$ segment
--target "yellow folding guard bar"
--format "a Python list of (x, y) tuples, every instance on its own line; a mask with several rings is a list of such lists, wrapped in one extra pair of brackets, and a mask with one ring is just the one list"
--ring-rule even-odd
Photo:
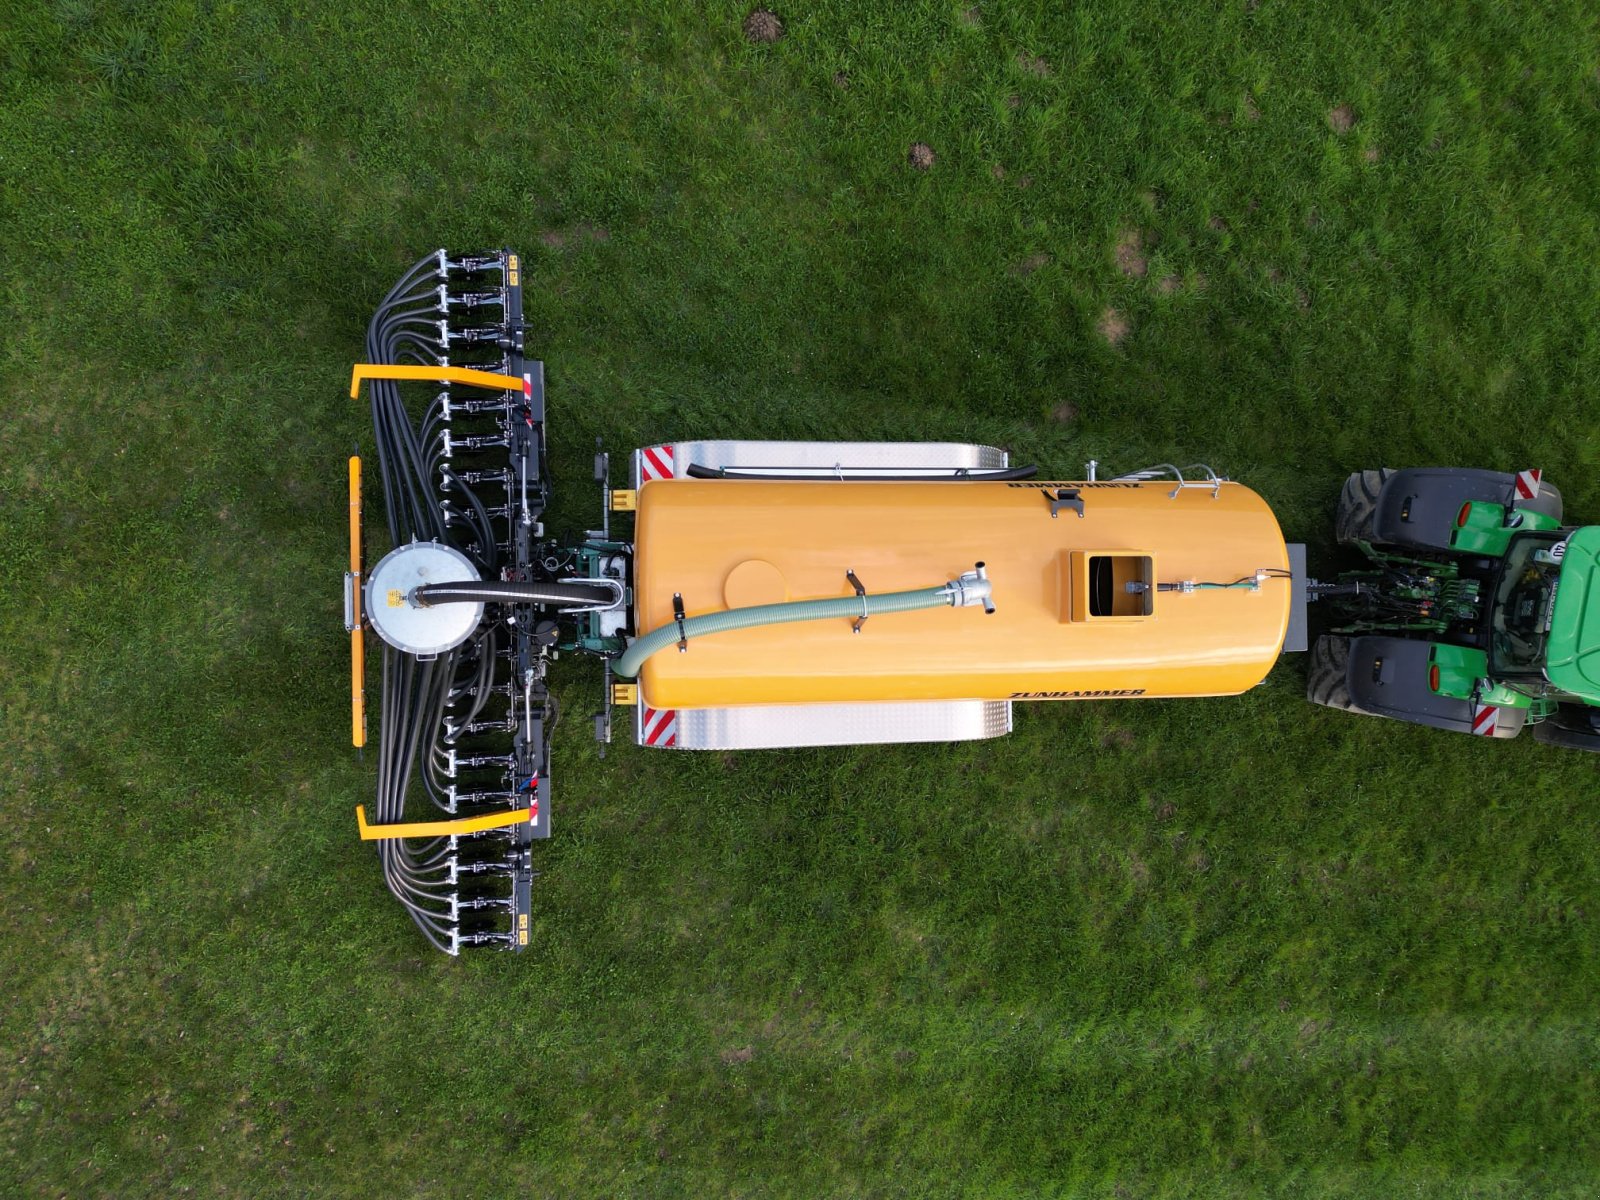
[(535, 810), (531, 807), (516, 809), (470, 817), (433, 821), (373, 825), (368, 823), (363, 806), (357, 805), (356, 810), (360, 840), (379, 840), (460, 835), (525, 823), (534, 820)]
[(351, 456), (349, 460), (349, 495), (350, 569), (353, 595), (351, 617), (352, 742), (356, 748), (364, 747), (366, 740), (366, 724), (364, 702), (364, 641), (362, 618), (361, 466), (359, 457)]
[(531, 383), (521, 378), (465, 368), (410, 366), (383, 364), (356, 364), (353, 368), (350, 394), (353, 399), (359, 397), (361, 381), (370, 379), (421, 380), (456, 383), (493, 390), (507, 390), (527, 393), (531, 391)]

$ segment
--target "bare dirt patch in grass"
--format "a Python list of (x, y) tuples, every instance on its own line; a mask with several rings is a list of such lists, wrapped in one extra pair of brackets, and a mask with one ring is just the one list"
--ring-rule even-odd
[(1252, 123), (1260, 122), (1261, 113), (1251, 93), (1246, 91), (1242, 99), (1242, 107), (1246, 120)]
[(1148, 884), (1150, 877), (1150, 869), (1147, 863), (1140, 858), (1137, 853), (1130, 852), (1129, 857), (1128, 871), (1132, 880), (1137, 887), (1142, 888)]
[(850, 85), (850, 80), (847, 72), (841, 70), (834, 73), (832, 79), (833, 85), (841, 90), (848, 90)]
[(1342, 136), (1348, 133), (1355, 126), (1357, 118), (1353, 107), (1348, 104), (1341, 104), (1328, 111), (1326, 118), (1329, 128), (1335, 133)]
[(1025, 278), (1050, 262), (1052, 257), (1045, 253), (1040, 252), (1029, 255), (1012, 266), (1011, 273), (1016, 276)]
[(1366, 162), (1371, 163), (1375, 163), (1379, 160), (1381, 156), (1379, 148), (1375, 146), (1368, 146), (1363, 151), (1363, 157)]
[(755, 1055), (754, 1047), (746, 1046), (726, 1049), (720, 1052), (719, 1056), (724, 1065), (733, 1065), (751, 1062)]
[(1138, 229), (1126, 229), (1121, 234), (1115, 249), (1115, 259), (1117, 267), (1122, 274), (1131, 278), (1144, 278), (1148, 271), (1148, 260), (1144, 253), (1144, 235)]
[[(1080, 414), (1077, 406), (1069, 401), (1065, 401), (1055, 407), (1052, 411), (1052, 419), (1063, 424), (1071, 423)], [(1101, 744), (1105, 744), (1104, 739)]]
[(1298, 1029), (1298, 1039), (1302, 1044), (1314, 1041), (1331, 1026), (1331, 1021), (1327, 1019), (1321, 1019), (1308, 1017), (1300, 1025)]
[(908, 151), (907, 160), (912, 167), (920, 171), (925, 171), (931, 168), (936, 160), (936, 155), (930, 146), (922, 142), (917, 142), (912, 144)]
[(1207, 224), (1209, 229), (1216, 232), (1226, 232), (1230, 229), (1227, 221), (1219, 215), (1213, 215), (1208, 220)]
[(780, 18), (770, 10), (757, 8), (748, 15), (743, 24), (744, 35), (750, 42), (768, 44), (777, 42), (783, 35), (784, 27)]
[(577, 244), (590, 241), (603, 242), (609, 241), (611, 235), (606, 227), (593, 225), (586, 222), (580, 222), (566, 228), (547, 230), (539, 235), (541, 243), (550, 249), (560, 249), (571, 244)]
[(1113, 347), (1120, 345), (1131, 331), (1131, 326), (1126, 316), (1113, 307), (1107, 307), (1096, 325), (1097, 332)]
[(977, 27), (982, 25), (982, 15), (978, 6), (974, 5), (967, 8), (962, 14), (961, 18), (964, 24), (970, 27)]
[(996, 163), (991, 166), (991, 175), (997, 180), (1004, 180), (1006, 177), (1006, 171), (1003, 165)]
[(1177, 292), (1181, 285), (1181, 278), (1174, 274), (1170, 274), (1157, 281), (1156, 290), (1160, 295), (1169, 296)]
[(1016, 62), (1019, 68), (1025, 72), (1041, 78), (1048, 77), (1053, 73), (1049, 63), (1041, 56), (1019, 53), (1016, 58)]

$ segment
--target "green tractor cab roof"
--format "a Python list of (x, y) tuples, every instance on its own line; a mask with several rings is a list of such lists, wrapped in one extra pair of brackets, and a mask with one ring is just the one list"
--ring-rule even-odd
[(1546, 676), (1556, 687), (1600, 705), (1600, 525), (1578, 528), (1566, 540), (1547, 644)]

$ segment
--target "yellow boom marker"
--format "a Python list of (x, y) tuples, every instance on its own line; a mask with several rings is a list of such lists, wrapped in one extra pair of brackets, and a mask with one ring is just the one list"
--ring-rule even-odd
[(419, 380), (456, 383), (493, 390), (507, 390), (527, 393), (531, 392), (531, 383), (523, 378), (464, 368), (441, 367), (405, 366), (383, 364), (356, 364), (353, 368), (350, 394), (352, 399), (359, 397), (361, 381), (370, 379)]
[(364, 641), (361, 606), (362, 585), (361, 498), (361, 461), (356, 455), (349, 458), (350, 587), (351, 605), (349, 616), (352, 670), (352, 740), (355, 747), (364, 747), (366, 740), (366, 725), (364, 703)]
[(530, 807), (448, 820), (373, 825), (368, 823), (363, 806), (357, 805), (356, 810), (360, 840), (388, 840), (392, 839), (462, 835), (526, 823), (535, 818), (536, 810)]

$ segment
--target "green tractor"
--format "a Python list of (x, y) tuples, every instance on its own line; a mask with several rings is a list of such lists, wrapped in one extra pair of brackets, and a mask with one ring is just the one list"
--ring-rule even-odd
[(1341, 495), (1335, 528), (1339, 542), (1357, 548), (1368, 562), (1331, 583), (1308, 582), (1307, 597), (1333, 609), (1329, 629), (1312, 648), (1307, 697), (1317, 704), (1481, 736), (1511, 738), (1532, 725), (1532, 736), (1543, 743), (1600, 752), (1600, 526), (1564, 526), (1561, 495), (1535, 471), (1516, 472), (1424, 468), (1362, 471), (1349, 476)]

